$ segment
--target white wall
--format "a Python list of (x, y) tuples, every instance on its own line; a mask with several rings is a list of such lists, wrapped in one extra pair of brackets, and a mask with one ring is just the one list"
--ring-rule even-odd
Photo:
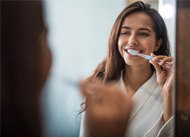
[(105, 57), (108, 46), (108, 40), (111, 29), (116, 18), (125, 5), (125, 0), (50, 0), (45, 0), (46, 14), (46, 18), (48, 26), (49, 38), (49, 46), (52, 52), (53, 58), (52, 70), (51, 71), (48, 82), (44, 88), (44, 91), (42, 95), (42, 106), (45, 118), (44, 121), (45, 130), (44, 131), (46, 137), (76, 137), (78, 136), (80, 121), (80, 115), (77, 117), (82, 99), (79, 92), (78, 87), (74, 86), (72, 82), (86, 77), (90, 75), (93, 71), (99, 62)]

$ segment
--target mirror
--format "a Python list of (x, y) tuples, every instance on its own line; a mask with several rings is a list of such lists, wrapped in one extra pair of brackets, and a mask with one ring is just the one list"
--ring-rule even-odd
[[(107, 51), (107, 45), (110, 31), (117, 16), (122, 11), (126, 4), (130, 3), (135, 0), (110, 0), (112, 1), (104, 0), (57, 0), (51, 1), (47, 0), (44, 2), (46, 22), (48, 27), (49, 46), (52, 52), (53, 58), (53, 62), (51, 71), (48, 82), (44, 88), (44, 91), (42, 97), (42, 106), (45, 117), (44, 122), (45, 129), (44, 131), (46, 137), (59, 136), (66, 136), (77, 137), (79, 133), (80, 121), (80, 115), (78, 115), (80, 109), (80, 105), (83, 101), (83, 100), (79, 92), (75, 86), (75, 81), (88, 77), (99, 63), (105, 56)], [(164, 18), (166, 23), (170, 40), (172, 55), (175, 56), (175, 20), (176, 0), (144, 0), (153, 5), (154, 8), (158, 9)]]

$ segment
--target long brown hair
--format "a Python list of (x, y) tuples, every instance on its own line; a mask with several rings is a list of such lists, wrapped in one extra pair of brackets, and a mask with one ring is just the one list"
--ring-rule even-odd
[[(151, 8), (149, 4), (146, 4), (140, 1), (136, 1), (138, 2), (133, 3), (125, 8), (119, 15), (116, 20), (112, 29), (111, 32), (109, 40), (109, 47), (107, 56), (98, 66), (95, 70), (93, 74), (88, 80), (100, 79), (105, 82), (114, 81), (119, 79), (121, 75), (121, 72), (124, 68), (125, 63), (118, 50), (118, 41), (122, 24), (126, 17), (131, 14), (134, 13), (138, 12), (142, 12), (150, 16), (154, 24), (154, 28), (156, 35), (156, 40), (162, 39), (162, 43), (160, 47), (157, 51), (154, 52), (155, 55), (165, 55), (169, 56), (170, 55), (169, 46), (169, 42), (167, 34), (167, 30), (164, 21), (156, 9)], [(154, 70), (153, 66), (151, 66), (153, 71)]]

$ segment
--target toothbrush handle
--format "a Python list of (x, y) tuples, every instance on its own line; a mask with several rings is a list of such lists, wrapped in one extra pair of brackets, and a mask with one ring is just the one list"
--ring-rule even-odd
[[(144, 55), (144, 59), (145, 58), (150, 61), (151, 59), (152, 61), (153, 57), (149, 55)], [(165, 69), (169, 69), (170, 67), (168, 63), (167, 63), (162, 67)], [(160, 64), (161, 60), (159, 60), (157, 62), (160, 66), (159, 62)]]
[(152, 61), (152, 56), (148, 55), (144, 55), (144, 58), (150, 61), (151, 59)]

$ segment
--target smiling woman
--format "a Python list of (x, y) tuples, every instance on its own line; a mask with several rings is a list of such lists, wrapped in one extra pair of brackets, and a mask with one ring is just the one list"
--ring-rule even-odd
[[(173, 66), (173, 59), (170, 55), (169, 44), (166, 27), (164, 21), (156, 9), (151, 8), (149, 4), (138, 1), (128, 6), (121, 12), (117, 18), (110, 34), (108, 52), (106, 58), (97, 68), (92, 76), (87, 81), (91, 84), (99, 80), (106, 84), (111, 83), (116, 83), (124, 91), (123, 93), (127, 96), (132, 96), (133, 103), (133, 109), (129, 121), (128, 129), (125, 136), (129, 137), (156, 136), (160, 137), (165, 136), (169, 137), (173, 135), (173, 121), (174, 121), (172, 108), (173, 82), (174, 75)], [(88, 126), (88, 114), (92, 111), (88, 106), (88, 98), (86, 101), (86, 108), (82, 115), (82, 124), (80, 137), (87, 137), (92, 128)], [(140, 56), (134, 56), (129, 54), (129, 50), (133, 50), (139, 53), (149, 55), (153, 58), (150, 62)], [(107, 105), (107, 108), (115, 107), (112, 105)], [(111, 96), (102, 96), (102, 98), (109, 98)], [(119, 106), (122, 111), (126, 109), (121, 106)], [(165, 64), (166, 64), (170, 64), (166, 69)], [(102, 109), (102, 113), (108, 109)], [(94, 90), (88, 88), (89, 92)]]

